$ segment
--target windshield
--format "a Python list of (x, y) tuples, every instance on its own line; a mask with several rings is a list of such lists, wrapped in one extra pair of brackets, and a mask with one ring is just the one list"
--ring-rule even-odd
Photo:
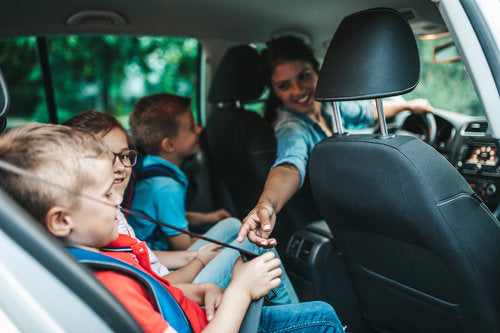
[(435, 108), (441, 109), (463, 114), (475, 116), (484, 116), (483, 109), (475, 92), (471, 81), (461, 60), (437, 64), (433, 60), (433, 51), (436, 46), (445, 44), (452, 41), (451, 37), (445, 36), (446, 37), (435, 39), (417, 39), (417, 44), (419, 49), (421, 68), (419, 85), (410, 93), (403, 96), (408, 100), (415, 98), (427, 98)]

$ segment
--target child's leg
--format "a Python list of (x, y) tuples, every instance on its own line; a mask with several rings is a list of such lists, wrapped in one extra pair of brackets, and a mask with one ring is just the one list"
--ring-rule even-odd
[[(217, 240), (225, 243), (229, 243), (236, 239), (238, 233), (241, 226), (241, 222), (235, 218), (226, 218), (216, 224), (207, 231), (204, 235), (209, 238)], [(195, 250), (208, 243), (207, 241), (202, 240), (198, 240), (192, 245), (187, 250)]]
[[(223, 289), (227, 287), (231, 279), (232, 268), (235, 260), (239, 255), (238, 251), (231, 249), (224, 249), (221, 253), (214, 258), (194, 279), (192, 283), (210, 282), (214, 283)], [(282, 264), (281, 268), (283, 271), (281, 278), (282, 282), (275, 290), (278, 296), (271, 301), (275, 304), (289, 304), (298, 303), (298, 298)], [(241, 244), (234, 241), (230, 244), (248, 251), (260, 255), (270, 250), (263, 249), (245, 239), (245, 241)], [(279, 256), (274, 248), (270, 251), (276, 252), (275, 253), (278, 258)]]
[(315, 301), (313, 302), (307, 302), (296, 304), (273, 306), (267, 306), (263, 307), (258, 333), (285, 332), (292, 332), (296, 333), (303, 332), (312, 332), (319, 333), (323, 332), (334, 333), (340, 333), (344, 332), (342, 325), (333, 308), (328, 304), (324, 302)]

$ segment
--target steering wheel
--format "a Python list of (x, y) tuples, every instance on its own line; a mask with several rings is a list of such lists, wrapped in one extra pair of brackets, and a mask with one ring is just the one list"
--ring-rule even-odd
[(420, 114), (410, 114), (405, 120), (401, 126), (401, 128), (395, 131), (395, 134), (401, 134), (413, 136), (420, 138), (425, 142), (432, 146), (436, 146), (437, 132), (437, 126), (435, 118), (433, 113), (426, 113)]
[(432, 146), (435, 146), (437, 137), (437, 126), (435, 118), (433, 113), (427, 112), (425, 113), (424, 114), (424, 119), (427, 130), (427, 137), (424, 141)]

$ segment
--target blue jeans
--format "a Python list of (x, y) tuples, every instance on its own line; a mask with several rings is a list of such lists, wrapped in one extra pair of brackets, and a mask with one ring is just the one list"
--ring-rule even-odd
[[(195, 283), (210, 282), (215, 284), (225, 290), (231, 279), (232, 269), (235, 261), (239, 256), (239, 252), (233, 249), (226, 248), (201, 270), (192, 282)], [(241, 225), (240, 220), (233, 218), (228, 218), (219, 222), (204, 234), (204, 236), (227, 243), (250, 252), (260, 255), (270, 250), (263, 249), (250, 242), (247, 239), (241, 244), (235, 241)], [(281, 277), (282, 282), (275, 290), (278, 296), (271, 301), (273, 304), (289, 304), (298, 303), (298, 298), (282, 264), (281, 266), (283, 273)], [(209, 242), (200, 239), (187, 249), (190, 250), (196, 250)], [(275, 249), (271, 250), (279, 257)]]
[(344, 332), (342, 325), (332, 306), (324, 302), (317, 301), (296, 304), (269, 306), (263, 306), (258, 332), (263, 333), (293, 332), (297, 333), (302, 332), (310, 332), (319, 333), (323, 332), (334, 333), (340, 333)]

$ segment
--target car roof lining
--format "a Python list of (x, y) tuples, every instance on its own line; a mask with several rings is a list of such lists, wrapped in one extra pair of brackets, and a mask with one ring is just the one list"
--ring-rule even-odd
[[(435, 32), (446, 29), (435, 4), (430, 1), (414, 0), (381, 0), (374, 4), (372, 0), (344, 1), (318, 0), (304, 4), (303, 0), (263, 0), (243, 1), (221, 0), (214, 1), (196, 0), (178, 0), (168, 1), (146, 0), (139, 2), (116, 2), (111, 0), (95, 1), (74, 0), (72, 1), (50, 0), (42, 2), (31, 0), (10, 3), (2, 8), (3, 18), (0, 22), (0, 38), (16, 36), (67, 34), (121, 34), (132, 35), (136, 34), (187, 37), (193, 37), (202, 40), (206, 38), (217, 38), (242, 42), (264, 42), (280, 31), (297, 31), (312, 37), (311, 45), (320, 55), (324, 53), (333, 34), (342, 18), (360, 10), (376, 6), (381, 6), (408, 11), (414, 28), (424, 32)], [(101, 19), (97, 17), (81, 20), (81, 24), (66, 24), (69, 18), (82, 11), (109, 11), (110, 17)], [(122, 17), (125, 24), (120, 24), (118, 17)]]

